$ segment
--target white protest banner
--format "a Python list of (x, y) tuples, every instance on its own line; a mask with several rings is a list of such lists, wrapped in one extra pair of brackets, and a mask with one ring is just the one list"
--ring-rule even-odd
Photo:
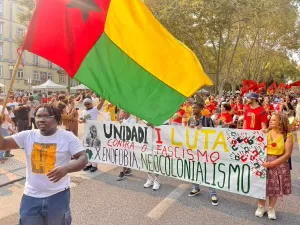
[(177, 126), (164, 126), (153, 128), (140, 125), (122, 125), (118, 123), (105, 123), (93, 121), (88, 121), (85, 127), (84, 145), (90, 160), (95, 162), (112, 164), (158, 174), (230, 192), (253, 197), (261, 199), (265, 199), (266, 189), (266, 170), (262, 165), (266, 157), (266, 135), (259, 131), (253, 131), (213, 128), (203, 128), (200, 130)]
[(119, 123), (107, 122), (87, 121), (85, 124), (84, 137), (83, 144), (86, 149), (86, 152), (90, 161), (100, 163), (111, 164), (146, 171), (141, 168), (141, 153), (145, 152), (152, 153), (152, 137), (153, 133), (151, 127), (143, 126), (137, 124), (136, 126), (128, 125), (122, 125)]

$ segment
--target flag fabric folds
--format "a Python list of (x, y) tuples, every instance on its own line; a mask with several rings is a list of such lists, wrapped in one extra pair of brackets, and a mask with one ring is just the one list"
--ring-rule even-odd
[(183, 102), (203, 86), (213, 84), (204, 72), (200, 63), (194, 53), (183, 44), (177, 40), (158, 22), (141, 0), (38, 0), (34, 14), (22, 48), (45, 58), (60, 66), (67, 72), (69, 76), (76, 79), (119, 107), (155, 125), (160, 125), (174, 114)]
[(272, 85), (269, 86), (267, 90), (267, 94), (270, 94), (271, 95), (275, 93), (277, 89), (277, 85), (276, 82), (273, 82)]

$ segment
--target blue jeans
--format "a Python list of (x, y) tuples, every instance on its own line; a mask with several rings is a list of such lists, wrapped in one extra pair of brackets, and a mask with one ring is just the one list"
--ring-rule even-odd
[[(211, 196), (216, 196), (217, 194), (216, 193), (216, 189), (211, 187), (209, 187), (209, 191)], [(193, 189), (200, 190), (200, 185), (198, 184), (193, 184)]]
[[(3, 137), (5, 137), (9, 136), (9, 134), (8, 130), (1, 127), (1, 132)], [(5, 151), (0, 151), (0, 159), (3, 159), (4, 157)]]
[(19, 225), (71, 225), (71, 221), (72, 221), (71, 217), (70, 206), (70, 188), (51, 196), (44, 198), (36, 198), (28, 196), (24, 194), (21, 201), (20, 214), (20, 221)]

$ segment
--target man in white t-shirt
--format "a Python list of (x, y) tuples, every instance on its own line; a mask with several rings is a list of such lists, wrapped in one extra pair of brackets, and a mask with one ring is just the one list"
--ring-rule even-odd
[[(27, 165), (25, 189), (20, 208), (20, 224), (25, 225), (53, 225), (64, 224), (71, 225), (70, 200), (70, 178), (68, 174), (73, 172), (80, 171), (87, 164), (87, 157), (83, 147), (78, 138), (72, 133), (68, 131), (56, 128), (61, 122), (61, 115), (59, 109), (49, 104), (37, 106), (34, 117), (35, 115), (38, 130), (32, 130), (24, 131), (9, 137), (4, 137), (0, 134), (0, 149), (24, 149), (26, 158), (26, 165)], [(70, 162), (72, 155), (76, 159)]]
[[(85, 98), (83, 102), (85, 109), (81, 114), (79, 118), (79, 123), (84, 123), (88, 120), (96, 120), (98, 119), (99, 111), (102, 107), (104, 103), (105, 100), (103, 99), (99, 99), (99, 103), (98, 105), (94, 107), (90, 98)], [(82, 170), (84, 171), (88, 171), (93, 172), (97, 171), (97, 163), (93, 162), (88, 162), (88, 163), (84, 169)]]

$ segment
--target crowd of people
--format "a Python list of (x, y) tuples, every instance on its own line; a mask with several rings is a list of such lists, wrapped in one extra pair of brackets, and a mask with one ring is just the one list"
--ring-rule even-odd
[[(266, 201), (258, 200), (258, 207), (255, 213), (256, 216), (261, 217), (267, 212), (269, 219), (276, 219), (275, 207), (278, 197), (291, 194), (291, 158), (294, 142), (294, 137), (291, 131), (296, 129), (300, 119), (300, 99), (293, 98), (289, 95), (285, 96), (276, 96), (260, 95), (254, 92), (251, 92), (244, 96), (221, 96), (216, 99), (214, 96), (203, 97), (195, 96), (187, 100), (174, 115), (174, 116), (164, 123), (164, 125), (185, 126), (201, 129), (201, 127), (213, 127), (254, 130), (263, 130), (267, 135), (267, 159), (264, 165), (267, 169), (267, 197), (269, 201), (267, 208)], [(106, 116), (106, 120), (117, 121), (128, 124), (143, 123), (152, 126), (147, 122), (129, 114), (106, 102), (106, 106), (113, 107), (112, 110), (104, 110), (111, 116)], [(152, 187), (154, 191), (160, 189), (159, 176), (148, 173), (148, 178), (144, 186), (146, 188)], [(132, 172), (130, 168), (123, 168), (116, 180), (121, 181), (127, 176), (131, 176)], [(212, 205), (218, 205), (217, 191), (213, 188), (209, 188)], [(200, 194), (200, 184), (193, 184), (193, 188), (189, 194), (190, 198)], [(97, 166), (90, 163), (83, 170), (94, 172)], [(92, 101), (85, 99), (84, 102), (87, 111), (89, 111), (88, 107)], [(100, 101), (100, 105), (94, 105), (99, 111), (104, 103)], [(87, 100), (89, 104), (86, 104)]]
[[(254, 92), (250, 92), (244, 96), (222, 96), (216, 100), (214, 96), (210, 96), (201, 100), (197, 96), (184, 104), (173, 117), (176, 121), (175, 125), (182, 124), (182, 126), (199, 127), (197, 128), (214, 126), (222, 128), (242, 129), (253, 130), (261, 130), (267, 134), (267, 159), (263, 166), (267, 169), (267, 177), (266, 194), (268, 202), (268, 208), (265, 200), (258, 200), (258, 207), (255, 213), (256, 217), (261, 217), (267, 212), (269, 219), (274, 220), (276, 219), (275, 207), (278, 197), (291, 194), (291, 158), (294, 142), (294, 137), (291, 131), (295, 131), (300, 121), (300, 100), (290, 95), (282, 96), (276, 96), (260, 95)], [(199, 185), (195, 184), (189, 196), (194, 196), (198, 194), (200, 190)], [(214, 189), (210, 189), (213, 204), (216, 203), (216, 193)]]
[[(265, 201), (258, 199), (258, 207), (254, 215), (261, 217), (267, 212), (269, 219), (276, 219), (275, 207), (278, 197), (291, 194), (291, 157), (294, 141), (291, 129), (296, 129), (300, 118), (300, 99), (289, 96), (275, 96), (261, 95), (251, 92), (244, 96), (209, 96), (205, 97), (196, 95), (186, 101), (170, 120), (165, 121), (164, 125), (187, 126), (191, 128), (214, 127), (255, 130), (263, 130), (267, 135), (267, 159), (264, 165), (267, 169), (267, 188), (268, 208)], [(68, 164), (66, 159), (62, 160), (65, 165), (71, 165), (68, 171), (64, 168), (53, 172), (54, 167), (50, 170), (39, 172), (47, 175), (50, 180), (60, 181), (67, 173), (82, 169), (87, 172), (97, 172), (97, 163), (89, 162), (83, 165), (86, 159), (82, 155), (83, 148), (79, 146), (77, 137), (79, 124), (84, 123), (88, 120), (98, 120), (100, 109), (104, 110), (104, 121), (118, 121), (124, 124), (142, 123), (152, 127), (148, 122), (138, 118), (125, 111), (120, 109), (109, 102), (101, 98), (91, 91), (87, 90), (73, 95), (68, 95), (60, 93), (53, 93), (47, 104), (43, 104), (43, 99), (38, 96), (11, 93), (2, 120), (2, 126), (1, 130), (2, 136), (0, 148), (6, 150), (0, 150), (0, 163), (5, 163), (8, 157), (13, 157), (9, 150), (16, 148), (23, 148), (29, 152), (37, 150), (40, 146), (35, 146), (36, 149), (30, 149), (24, 138), (30, 137), (30, 144), (37, 144), (34, 140), (38, 133), (34, 133), (35, 129), (46, 130), (45, 137), (50, 128), (52, 139), (57, 127), (70, 132), (62, 134), (67, 136), (73, 134), (68, 138), (73, 141), (67, 146), (68, 154), (78, 163)], [(160, 190), (159, 176), (149, 173), (144, 187)], [(117, 180), (121, 181), (127, 176), (131, 176), (133, 171), (129, 168), (122, 168)], [(216, 207), (219, 203), (215, 188), (209, 188), (211, 201)], [(189, 194), (190, 198), (196, 196), (200, 193), (200, 184), (194, 184)], [(40, 197), (40, 194), (33, 194), (34, 190), (27, 191), (31, 197)], [(85, 106), (81, 113), (76, 105), (81, 103)], [(3, 107), (4, 99), (0, 97), (0, 111)], [(88, 140), (97, 146), (97, 141), (92, 138)], [(35, 159), (29, 157), (26, 161), (31, 160), (32, 167)], [(21, 218), (24, 212), (24, 219), (27, 212), (22, 211), (21, 205)], [(23, 204), (29, 204), (32, 199), (28, 199)], [(51, 150), (51, 146), (48, 144), (46, 148)], [(4, 137), (10, 142), (3, 142)], [(63, 211), (68, 212), (68, 207)], [(53, 141), (46, 143), (57, 143)]]

